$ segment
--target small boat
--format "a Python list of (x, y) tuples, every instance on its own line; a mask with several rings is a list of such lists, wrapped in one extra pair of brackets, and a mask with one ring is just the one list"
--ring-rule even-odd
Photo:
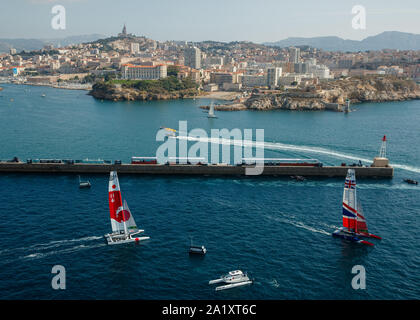
[(46, 97), (46, 94), (44, 93), (40, 95), (42, 96), (40, 97)]
[(80, 175), (79, 177), (79, 188), (90, 188), (91, 186), (91, 185), (90, 181), (81, 181)]
[(164, 129), (166, 132), (167, 133), (164, 135), (169, 136), (175, 137), (176, 135), (177, 130), (170, 128), (164, 127), (160, 127), (160, 129)]
[(302, 176), (291, 176), (291, 178), (297, 181), (304, 181), (307, 179)]
[(418, 181), (410, 179), (404, 179), (404, 183), (405, 182), (409, 184), (418, 185)]
[(222, 276), (218, 279), (209, 281), (209, 285), (220, 283), (225, 283), (226, 285), (216, 287), (215, 289), (216, 291), (228, 289), (241, 286), (248, 285), (253, 283), (253, 280), (250, 279), (246, 273), (244, 273), (240, 270), (233, 270), (235, 271), (231, 271), (227, 274)]
[(374, 244), (362, 238), (371, 238), (380, 239), (382, 238), (368, 232), (367, 224), (365, 218), (361, 205), (361, 201), (357, 198), (356, 189), (356, 184), (355, 169), (348, 169), (347, 175), (346, 177), (343, 195), (343, 227), (342, 227), (332, 233), (333, 237), (338, 237), (351, 242), (373, 246)]
[(138, 234), (144, 232), (144, 230), (139, 230), (137, 226), (126, 201), (122, 202), (122, 198), (117, 173), (116, 171), (111, 171), (109, 181), (109, 203), (112, 233), (104, 235), (106, 240), (109, 245), (143, 241), (151, 238), (147, 236), (139, 237)]
[(217, 116), (215, 116), (215, 111), (213, 101), (210, 106), (208, 114), (208, 118), (217, 118)]
[(350, 105), (350, 101), (348, 98), (346, 101), (346, 105), (344, 111), (344, 113), (348, 114), (347, 113), (351, 112)]
[(197, 246), (192, 244), (192, 240), (190, 246), (189, 250), (189, 254), (205, 255), (207, 251), (207, 249), (203, 246)]

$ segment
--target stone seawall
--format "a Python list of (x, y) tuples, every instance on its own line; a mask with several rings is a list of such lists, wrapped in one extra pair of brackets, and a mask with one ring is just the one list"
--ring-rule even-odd
[[(111, 171), (117, 171), (118, 173), (129, 174), (164, 175), (195, 175), (244, 176), (246, 175), (245, 169), (253, 166), (207, 165), (137, 165), (127, 164), (117, 165), (95, 164), (37, 164), (15, 163), (0, 163), (0, 173), (42, 173), (85, 174), (107, 174)], [(349, 168), (354, 168), (358, 177), (392, 178), (395, 170), (391, 167), (385, 167), (381, 168), (375, 167), (349, 167), (345, 166), (335, 167), (305, 167), (301, 166), (297, 167), (293, 166), (265, 166), (263, 172), (260, 176), (289, 176), (293, 175), (323, 177), (345, 177)]]

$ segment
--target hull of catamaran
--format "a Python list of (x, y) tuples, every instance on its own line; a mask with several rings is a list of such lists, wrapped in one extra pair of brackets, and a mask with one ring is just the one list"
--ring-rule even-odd
[(228, 289), (252, 284), (254, 282), (251, 280), (247, 281), (245, 281), (237, 283), (230, 284), (216, 287), (215, 290), (218, 291)]
[(151, 238), (147, 236), (139, 237), (123, 237), (114, 236), (110, 234), (108, 234), (104, 236), (106, 240), (108, 245), (121, 244), (136, 242), (138, 242), (150, 239)]
[(345, 228), (341, 228), (335, 231), (334, 231), (332, 235), (335, 237), (343, 239), (354, 243), (358, 243), (368, 245), (373, 246), (373, 243), (371, 243), (365, 240), (361, 239), (359, 234), (348, 232)]

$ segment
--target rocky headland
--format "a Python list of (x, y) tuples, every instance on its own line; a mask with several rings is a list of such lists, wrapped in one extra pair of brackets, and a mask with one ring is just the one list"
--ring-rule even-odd
[(162, 87), (140, 88), (133, 86), (123, 85), (116, 83), (99, 82), (94, 84), (89, 94), (98, 99), (117, 101), (135, 101), (158, 100), (164, 100), (177, 99), (190, 98), (195, 96), (198, 94), (196, 88), (174, 89), (166, 89)]
[[(321, 82), (320, 85), (283, 91), (272, 91), (254, 90), (250, 97), (242, 102), (215, 106), (215, 110), (224, 111), (257, 110), (271, 110), (275, 109), (290, 110), (313, 111), (319, 110), (344, 111), (347, 98), (351, 103), (374, 102), (401, 101), (416, 99), (420, 99), (420, 87), (413, 81), (391, 76), (371, 76), (367, 77), (357, 77)], [(200, 106), (204, 109), (208, 109), (208, 106)]]

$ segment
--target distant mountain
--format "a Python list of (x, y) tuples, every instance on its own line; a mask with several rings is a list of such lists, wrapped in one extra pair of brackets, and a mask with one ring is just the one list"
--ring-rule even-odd
[(37, 50), (41, 49), (46, 45), (53, 45), (54, 47), (65, 46), (73, 44), (77, 44), (87, 42), (95, 41), (102, 38), (106, 38), (106, 35), (96, 34), (90, 34), (92, 35), (71, 36), (63, 38), (47, 39), (0, 39), (0, 53), (9, 52), (10, 48), (15, 48), (19, 52), (23, 50), (28, 51)]
[(375, 36), (368, 37), (361, 41), (353, 40), (346, 40), (335, 36), (327, 37), (301, 38), (289, 38), (280, 41), (268, 43), (263, 43), (266, 45), (282, 47), (297, 46), (308, 46), (330, 51), (359, 51), (376, 50), (389, 49), (412, 50), (420, 50), (420, 35), (408, 33), (392, 31), (384, 32)]

